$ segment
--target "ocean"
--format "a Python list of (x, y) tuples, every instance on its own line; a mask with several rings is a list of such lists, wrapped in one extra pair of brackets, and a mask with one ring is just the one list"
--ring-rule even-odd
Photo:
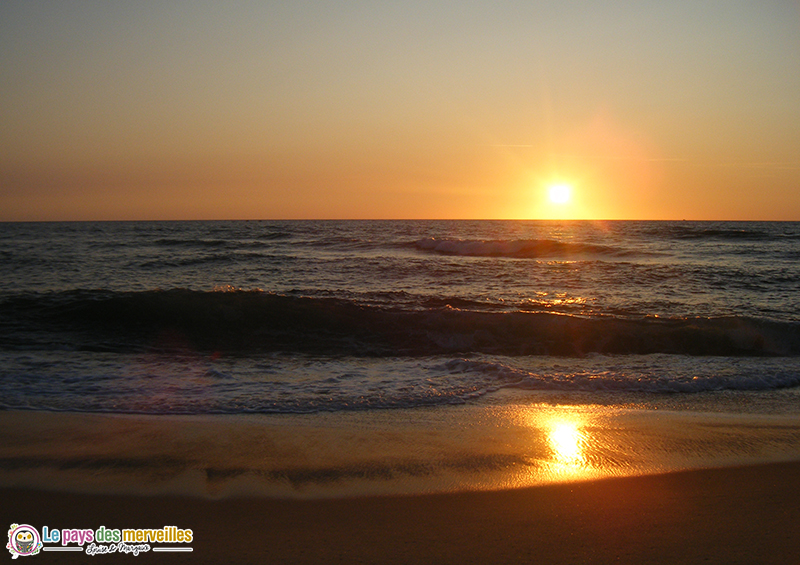
[[(572, 468), (562, 479), (800, 457), (800, 222), (295, 221), (202, 221), (190, 222), (0, 223), (0, 418), (4, 432), (18, 437), (0, 450), (0, 480), (25, 485), (43, 472), (51, 483), (83, 486), (136, 481), (145, 493), (168, 490), (191, 475), (192, 488), (214, 494), (258, 490), (274, 495), (420, 491), (507, 487), (558, 479), (551, 466), (560, 458)], [(562, 454), (553, 435), (559, 415), (567, 414), (566, 442), (573, 455)]]

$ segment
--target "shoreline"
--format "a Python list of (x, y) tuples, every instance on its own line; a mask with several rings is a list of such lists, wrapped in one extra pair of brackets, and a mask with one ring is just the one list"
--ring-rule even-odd
[(0, 448), (0, 487), (91, 494), (170, 496), (192, 496), (211, 500), (248, 497), (307, 499), (424, 494), (483, 490), (499, 491), (543, 485), (687, 470), (800, 460), (800, 428), (795, 417), (739, 414), (709, 414), (601, 406), (558, 406), (502, 403), (403, 411), (277, 416), (156, 416), (0, 411), (0, 434), (7, 439)]
[[(146, 497), (128, 495), (76, 494), (16, 488), (1, 488), (5, 521), (57, 528), (159, 528), (170, 525), (194, 530), (193, 552), (187, 557), (168, 557), (194, 563), (212, 563), (233, 560), (239, 563), (567, 563), (788, 563), (800, 556), (800, 461), (792, 461), (546, 485), (509, 490), (304, 500), (257, 498), (231, 498), (216, 500), (176, 496)], [(76, 562), (87, 559), (85, 554), (46, 554), (48, 560)], [(103, 555), (102, 560), (122, 561), (133, 557), (129, 555)], [(164, 559), (166, 554), (140, 554), (137, 559)]]

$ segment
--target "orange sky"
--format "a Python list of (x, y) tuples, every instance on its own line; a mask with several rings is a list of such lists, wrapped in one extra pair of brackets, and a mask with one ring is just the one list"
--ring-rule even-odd
[[(607, 2), (435, 1), (402, 3), (301, 1), (276, 6), (250, 0), (213, 4), (181, 1), (152, 5), (81, 1), (67, 5), (39, 0), (3, 0), (0, 13), (0, 220), (322, 218), (800, 219), (800, 7), (794, 2)], [(572, 185), (572, 200), (560, 206), (548, 201), (546, 188), (555, 181)]]

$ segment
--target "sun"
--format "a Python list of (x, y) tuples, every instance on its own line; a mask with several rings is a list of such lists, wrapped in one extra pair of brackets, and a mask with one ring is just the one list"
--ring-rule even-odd
[(572, 189), (570, 185), (561, 183), (562, 184), (554, 184), (548, 187), (548, 192), (549, 200), (554, 204), (565, 204), (570, 201), (572, 193)]

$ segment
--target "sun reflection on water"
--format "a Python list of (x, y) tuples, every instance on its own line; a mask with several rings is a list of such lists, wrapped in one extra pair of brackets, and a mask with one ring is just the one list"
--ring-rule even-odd
[(594, 442), (587, 416), (579, 411), (570, 411), (563, 413), (556, 412), (539, 419), (538, 425), (544, 433), (550, 453), (548, 458), (544, 462), (542, 471), (552, 480), (579, 480), (592, 478), (602, 474), (602, 470), (591, 464), (592, 458), (589, 453)]
[(504, 467), (503, 476), (490, 488), (516, 488), (556, 483), (591, 480), (639, 474), (654, 465), (641, 463), (638, 451), (642, 436), (625, 427), (625, 419), (631, 417), (624, 407), (609, 407), (594, 405), (574, 405), (523, 402), (490, 409), (493, 434), (490, 442), (475, 441), (475, 445), (485, 450), (489, 446), (516, 459), (515, 464)]
[(568, 421), (555, 421), (548, 434), (548, 440), (556, 461), (563, 464), (579, 464), (583, 462), (583, 435), (574, 422)]
[(604, 426), (604, 417), (589, 407), (568, 406), (550, 407), (540, 405), (527, 407), (518, 414), (519, 422), (528, 428), (532, 434), (529, 445), (531, 457), (537, 463), (529, 468), (527, 480), (533, 484), (590, 479), (613, 474), (606, 464), (605, 459), (600, 453), (601, 446), (608, 440), (603, 438)]

